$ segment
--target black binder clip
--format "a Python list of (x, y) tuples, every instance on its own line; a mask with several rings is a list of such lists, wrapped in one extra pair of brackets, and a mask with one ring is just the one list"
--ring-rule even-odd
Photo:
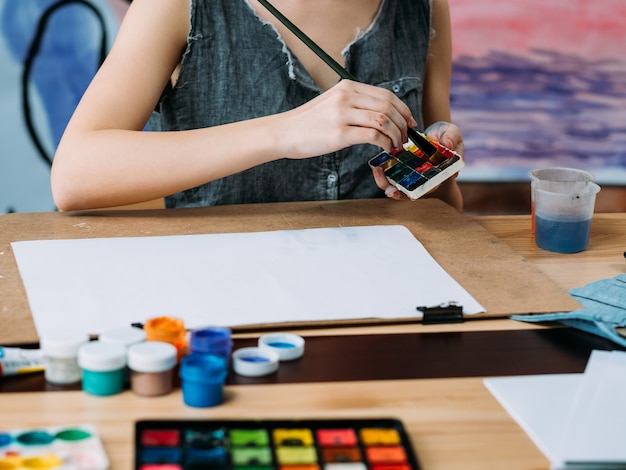
[(431, 307), (421, 306), (416, 307), (416, 310), (421, 311), (423, 315), (422, 323), (425, 324), (460, 323), (464, 321), (462, 310), (462, 306), (457, 304), (456, 302), (450, 302)]

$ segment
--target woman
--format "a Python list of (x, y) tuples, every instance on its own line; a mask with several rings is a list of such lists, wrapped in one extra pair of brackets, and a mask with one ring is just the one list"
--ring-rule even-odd
[[(421, 0), (275, 0), (272, 4), (360, 81), (343, 80), (255, 0), (133, 0), (109, 56), (88, 88), (68, 125), (53, 161), (52, 186), (55, 202), (61, 211), (121, 205), (165, 197), (167, 207), (239, 203), (377, 197), (406, 198), (388, 184), (382, 172), (374, 171), (374, 183), (366, 161), (380, 151), (400, 148), (407, 139), (407, 127), (430, 127), (428, 134), (450, 148), (463, 152), (461, 133), (450, 122), (449, 94), (451, 55), (449, 15), (446, 0)], [(431, 193), (461, 210), (463, 200), (453, 178)], [(153, 133), (142, 131), (152, 114)]]

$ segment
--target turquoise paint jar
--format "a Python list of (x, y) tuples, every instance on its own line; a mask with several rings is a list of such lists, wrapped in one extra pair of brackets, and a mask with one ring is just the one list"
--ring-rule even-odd
[(121, 392), (124, 387), (124, 375), (126, 363), (126, 348), (120, 344), (112, 343), (106, 343), (99, 341), (92, 341), (81, 346), (78, 352), (78, 363), (82, 371), (82, 387), (85, 392), (94, 395), (102, 396), (113, 395)]

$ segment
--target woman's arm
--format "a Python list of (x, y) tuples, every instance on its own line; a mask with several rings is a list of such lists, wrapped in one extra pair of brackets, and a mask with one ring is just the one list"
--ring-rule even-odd
[[(424, 85), (422, 111), (427, 135), (447, 147), (454, 150), (463, 156), (464, 150), (463, 139), (458, 127), (450, 123), (451, 118), (450, 103), (450, 88), (452, 68), (451, 33), (449, 10), (447, 0), (432, 0), (433, 5), (432, 18), (432, 28), (434, 36), (431, 40), (428, 54)], [(463, 199), (455, 177), (451, 177), (424, 197), (438, 197), (462, 212)], [(376, 167), (373, 172), (376, 183), (390, 198), (398, 200), (408, 199), (406, 195), (390, 185), (381, 169)]]
[[(463, 156), (464, 150), (462, 135), (456, 126), (444, 124), (451, 122), (450, 97), (450, 89), (452, 70), (452, 46), (450, 14), (447, 0), (432, 0), (433, 7), (432, 18), (432, 28), (434, 33), (429, 50), (424, 87), (422, 112), (428, 135), (447, 147), (454, 150)], [(444, 200), (461, 212), (463, 207), (463, 199), (455, 177), (444, 182), (437, 190), (432, 192), (428, 197), (436, 197)]]
[[(173, 132), (146, 132), (142, 131), (163, 90), (176, 68), (186, 47), (189, 24), (189, 0), (134, 0), (125, 17), (112, 50), (87, 90), (68, 125), (54, 157), (51, 182), (55, 202), (60, 210), (73, 210), (122, 205), (160, 198), (243, 170), (277, 158), (305, 158), (330, 152), (358, 143), (370, 143), (389, 150), (400, 146), (406, 139), (406, 128), (416, 125), (407, 107), (392, 93), (383, 89), (344, 80), (324, 94), (296, 109), (280, 114), (211, 128)], [(231, 154), (234, 144), (238, 147), (236, 155)]]

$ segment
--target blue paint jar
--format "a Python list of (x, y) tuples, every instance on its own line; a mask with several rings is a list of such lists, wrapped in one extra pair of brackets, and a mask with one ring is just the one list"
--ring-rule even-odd
[(199, 329), (191, 331), (191, 335), (189, 343), (189, 349), (190, 353), (205, 354), (213, 354), (224, 358), (228, 361), (231, 352), (232, 346), (231, 329), (224, 327), (206, 327), (208, 328)]
[(11, 435), (7, 433), (0, 433), (0, 448), (7, 446), (12, 443), (13, 439)]
[(228, 370), (227, 366), (228, 362), (226, 358), (217, 355), (209, 354), (198, 354), (192, 353), (182, 359), (179, 372), (184, 403), (189, 406), (196, 407), (209, 407), (221, 404), (223, 400), (223, 389)]
[(106, 343), (99, 341), (92, 341), (81, 346), (78, 352), (78, 363), (82, 371), (82, 387), (85, 392), (93, 395), (104, 396), (120, 393), (123, 389), (124, 383), (124, 374), (126, 363), (126, 348), (120, 344), (112, 343)]

